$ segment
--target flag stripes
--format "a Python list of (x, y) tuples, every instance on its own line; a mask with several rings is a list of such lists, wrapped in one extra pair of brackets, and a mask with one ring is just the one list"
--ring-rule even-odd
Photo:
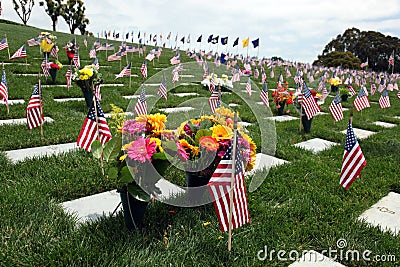
[(34, 88), (34, 90), (29, 101), (28, 105), (26, 109), (26, 113), (28, 129), (30, 130), (34, 128), (42, 125), (44, 121), (44, 118), (42, 114), (42, 101), (41, 96), (39, 93), (39, 86), (37, 83)]

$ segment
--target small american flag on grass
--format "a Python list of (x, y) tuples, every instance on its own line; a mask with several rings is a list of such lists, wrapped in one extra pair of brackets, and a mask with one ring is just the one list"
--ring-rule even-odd
[(34, 88), (34, 90), (29, 101), (28, 105), (26, 109), (26, 113), (28, 129), (30, 130), (43, 124), (44, 120), (44, 118), (42, 112), (42, 100), (41, 96), (39, 92), (39, 86), (37, 83)]

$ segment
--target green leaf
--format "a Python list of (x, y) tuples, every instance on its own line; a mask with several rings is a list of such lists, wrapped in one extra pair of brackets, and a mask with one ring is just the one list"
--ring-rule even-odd
[(103, 151), (103, 148), (101, 142), (99, 140), (95, 140), (95, 142), (94, 140), (91, 146), (92, 153), (94, 158), (99, 159), (100, 159)]
[(134, 181), (134, 179), (133, 175), (129, 170), (127, 166), (123, 166), (125, 167), (122, 167), (119, 176), (119, 181), (122, 183), (130, 183)]
[(153, 153), (152, 158), (154, 160), (167, 160), (166, 155), (165, 157), (165, 153), (158, 152), (154, 154)]
[(141, 201), (149, 202), (151, 199), (149, 195), (139, 186), (135, 183), (132, 183), (127, 186), (127, 188), (128, 192), (135, 198)]
[(118, 135), (117, 137), (113, 137), (110, 141), (107, 142), (104, 148), (103, 157), (106, 162), (109, 162), (109, 160), (117, 159), (119, 153), (120, 153), (122, 145), (122, 140)]
[(201, 121), (199, 126), (201, 126), (198, 128), (203, 129), (207, 129), (213, 126), (213, 123), (211, 121), (207, 120), (202, 120), (204, 121)]
[(199, 144), (199, 141), (201, 137), (206, 136), (211, 136), (212, 132), (213, 131), (205, 129), (201, 129), (196, 133), (195, 140), (196, 144)]
[(112, 179), (114, 179), (118, 177), (118, 169), (115, 167), (110, 167), (108, 170), (108, 177)]

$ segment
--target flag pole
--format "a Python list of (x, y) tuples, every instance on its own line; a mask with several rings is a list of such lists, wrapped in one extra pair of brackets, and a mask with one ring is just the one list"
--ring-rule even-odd
[[(10, 53), (9, 44), (8, 46), (7, 44), (7, 48), (9, 60), (11, 56), (10, 57)], [(8, 44), (8, 43), (7, 37), (5, 33), (4, 37), (5, 35), (6, 43)]]
[[(300, 106), (300, 116), (299, 131), (300, 135), (302, 132), (301, 127), (302, 129), (302, 118), (303, 114), (301, 113), (303, 113), (303, 109), (301, 103)], [(301, 87), (302, 85), (301, 89), (302, 88), (301, 92), (303, 99), (304, 102), (303, 86), (302, 84)]]
[(43, 104), (41, 90), (41, 86), (40, 71), (38, 74), (38, 92), (40, 100), (40, 119), (41, 117), (40, 132), (42, 138), (43, 136), (43, 125), (44, 121), (43, 114)]
[[(98, 121), (97, 101), (96, 98), (95, 93), (94, 84), (92, 84), (93, 99), (93, 103), (95, 112), (96, 128), (97, 134), (97, 139), (100, 140), (100, 135)], [(102, 154), (100, 158), (100, 166), (101, 164), (102, 175), (104, 175), (103, 157), (103, 152), (102, 150)]]
[[(8, 100), (8, 96), (7, 98), (6, 108), (7, 110), (7, 114), (9, 114), (9, 109)], [(4, 71), (5, 73), (4, 66), (4, 62), (2, 62), (2, 75), (3, 73)]]
[[(131, 88), (131, 83), (132, 75), (130, 72), (129, 79), (129, 88)], [(132, 70), (132, 63), (130, 67)]]
[(393, 60), (392, 71), (392, 75), (394, 73), (394, 69), (395, 55), (395, 51), (394, 49), (392, 55), (393, 53)]
[(237, 114), (235, 111), (234, 116), (234, 127), (233, 142), (232, 159), (231, 182), (229, 194), (230, 201), (229, 208), (229, 221), (228, 242), (228, 252), (231, 252), (232, 238), (232, 227), (233, 207), (233, 191), (235, 184), (235, 177), (236, 159), (235, 161), (236, 157), (237, 150), (236, 152), (237, 136)]

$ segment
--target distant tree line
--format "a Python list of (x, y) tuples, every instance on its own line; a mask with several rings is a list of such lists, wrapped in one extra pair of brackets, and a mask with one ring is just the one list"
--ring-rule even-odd
[(331, 67), (341, 66), (345, 68), (351, 68), (356, 69), (360, 68), (360, 64), (368, 61), (368, 68), (375, 71), (389, 71), (389, 66), (388, 61), (390, 56), (394, 51), (394, 72), (400, 72), (400, 39), (396, 37), (386, 36), (379, 32), (371, 31), (361, 31), (356, 28), (351, 28), (344, 31), (343, 35), (339, 35), (325, 46), (322, 55), (318, 55), (318, 59), (312, 64)]
[[(89, 19), (86, 18), (85, 11), (86, 9), (82, 0), (67, 0), (65, 3), (64, 0), (45, 0), (39, 2), (39, 5), (44, 7), (45, 11), (51, 19), (53, 31), (56, 31), (56, 29), (59, 17), (63, 18), (67, 24), (71, 33), (74, 34), (76, 29), (78, 29), (82, 35), (89, 34), (86, 30), (86, 28), (89, 23)], [(21, 19), (24, 25), (26, 25), (30, 17), (35, 1), (33, 0), (13, 0), (14, 9), (18, 15)]]

